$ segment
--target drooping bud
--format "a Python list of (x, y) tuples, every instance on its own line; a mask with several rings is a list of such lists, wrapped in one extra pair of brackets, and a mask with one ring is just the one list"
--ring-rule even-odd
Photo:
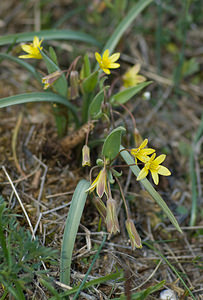
[(94, 203), (98, 211), (104, 220), (106, 219), (106, 212), (107, 210), (105, 205), (103, 201), (98, 197), (97, 196), (94, 200)]
[(132, 249), (134, 250), (136, 248), (142, 248), (142, 245), (140, 237), (135, 227), (133, 220), (128, 218), (125, 223), (126, 227), (131, 243)]
[(134, 128), (134, 138), (135, 146), (138, 147), (140, 146), (143, 141), (142, 137), (139, 132), (137, 128)]
[(118, 220), (116, 209), (116, 202), (113, 198), (109, 198), (107, 201), (107, 213), (106, 220), (107, 230), (109, 233), (109, 239), (112, 233), (115, 234), (120, 231)]
[(86, 145), (84, 145), (82, 149), (82, 164), (83, 168), (85, 166), (89, 166), (91, 165), (90, 158), (90, 150), (88, 146)]
[(70, 73), (70, 98), (73, 100), (77, 98), (78, 96), (79, 98), (79, 80), (78, 71), (72, 70)]
[(44, 89), (45, 89), (49, 88), (61, 75), (62, 73), (63, 72), (58, 70), (42, 78), (42, 82), (44, 85)]

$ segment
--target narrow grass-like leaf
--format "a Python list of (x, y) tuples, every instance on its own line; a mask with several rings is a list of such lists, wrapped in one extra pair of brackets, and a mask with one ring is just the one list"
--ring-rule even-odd
[(70, 283), (70, 271), (72, 256), (73, 249), (77, 233), (84, 207), (87, 196), (86, 190), (87, 190), (90, 185), (90, 183), (89, 182), (85, 180), (81, 180), (78, 184), (73, 195), (70, 208), (66, 222), (63, 238), (62, 246), (61, 250), (60, 273), (60, 281), (65, 284), (69, 285)]
[(202, 115), (201, 122), (197, 131), (195, 135), (192, 149), (190, 155), (190, 177), (192, 188), (192, 204), (190, 222), (190, 226), (194, 226), (196, 221), (197, 213), (198, 196), (197, 183), (197, 178), (195, 168), (195, 153), (194, 149), (199, 140), (203, 134), (203, 112)]
[(65, 98), (59, 95), (49, 92), (36, 93), (32, 93), (20, 94), (4, 98), (0, 98), (0, 108), (18, 104), (21, 104), (33, 102), (52, 102), (62, 104), (69, 108), (72, 113), (74, 118), (77, 125), (79, 124), (78, 116), (77, 115), (77, 111), (76, 107), (72, 104)]
[(16, 43), (23, 42), (28, 42), (33, 40), (34, 36), (39, 36), (37, 37), (42, 38), (45, 40), (67, 40), (80, 41), (92, 44), (98, 46), (99, 46), (98, 40), (97, 42), (96, 39), (91, 36), (87, 34), (82, 32), (64, 29), (62, 30), (51, 29), (49, 30), (44, 30), (33, 32), (29, 32), (13, 34), (2, 36), (0, 38), (0, 46), (13, 43), (15, 41)]
[[(132, 293), (131, 298), (133, 300), (141, 300), (148, 299), (147, 297), (151, 294), (161, 289), (161, 287), (162, 289), (165, 283), (165, 280), (162, 281), (157, 284), (153, 286), (151, 286), (144, 290), (136, 293)], [(114, 300), (124, 300), (128, 298), (124, 295), (122, 295), (118, 298), (114, 298)]]
[[(143, 185), (145, 188), (154, 199), (168, 217), (171, 222), (180, 233), (182, 233), (182, 231), (176, 219), (171, 211), (165, 202), (159, 194), (154, 188), (149, 181), (145, 178), (144, 179), (140, 181)], [(134, 161), (130, 154), (129, 155), (128, 151), (121, 151), (121, 153), (120, 153), (122, 157), (128, 165), (130, 165), (134, 164)], [(130, 166), (130, 167), (135, 176), (137, 177), (140, 171), (139, 167), (136, 165)], [(121, 150), (125, 149), (121, 146), (120, 150)]]
[(150, 81), (148, 82), (144, 82), (132, 87), (127, 88), (119, 92), (111, 97), (110, 101), (113, 105), (124, 104), (139, 92), (144, 88), (150, 84), (152, 82)]
[(36, 69), (26, 62), (24, 60), (20, 59), (8, 54), (0, 53), (0, 59), (7, 59), (16, 63), (24, 68), (32, 74), (37, 80), (41, 82), (41, 78), (40, 74), (36, 71)]
[[(106, 282), (114, 280), (119, 279), (119, 283), (122, 280), (124, 280), (123, 275), (123, 271), (119, 271), (115, 273), (111, 273), (105, 276), (103, 276), (97, 279), (95, 279), (85, 283), (85, 284), (82, 288), (82, 290), (92, 287), (97, 286)], [(81, 285), (78, 285), (70, 290), (63, 293), (59, 295), (60, 297), (61, 298), (65, 298), (63, 297), (68, 296), (77, 292), (77, 291), (80, 286)], [(57, 300), (56, 296), (49, 299), (52, 300)]]

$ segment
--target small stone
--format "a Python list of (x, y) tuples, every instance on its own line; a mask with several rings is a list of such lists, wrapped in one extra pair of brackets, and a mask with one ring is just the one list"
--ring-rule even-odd
[(177, 300), (175, 292), (170, 289), (165, 289), (167, 290), (163, 290), (160, 294), (160, 299), (163, 300)]

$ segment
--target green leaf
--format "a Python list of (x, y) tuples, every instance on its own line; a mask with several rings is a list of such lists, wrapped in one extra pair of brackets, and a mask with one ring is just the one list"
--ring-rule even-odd
[(123, 104), (125, 103), (139, 92), (144, 88), (150, 84), (152, 82), (150, 81), (148, 82), (144, 82), (137, 85), (136, 86), (127, 88), (116, 94), (111, 97), (110, 102), (115, 105), (118, 104)]
[(0, 53), (0, 58), (5, 59), (7, 59), (16, 63), (24, 68), (28, 71), (40, 82), (41, 82), (41, 75), (37, 72), (35, 68), (33, 67), (28, 63), (21, 59), (20, 59), (8, 54)]
[(124, 127), (120, 126), (112, 131), (107, 137), (104, 142), (103, 148), (102, 151), (102, 155), (110, 160), (114, 159), (119, 152), (121, 144), (121, 138), (122, 134), (126, 132), (126, 130)]
[(93, 118), (91, 119), (96, 119), (100, 117), (102, 112), (101, 106), (103, 101), (104, 101), (104, 98), (105, 90), (108, 90), (109, 88), (109, 86), (106, 86), (105, 89), (100, 91), (93, 99), (89, 107), (89, 115)]
[(70, 270), (72, 258), (72, 254), (77, 233), (85, 203), (87, 196), (86, 190), (87, 190), (90, 185), (90, 183), (89, 182), (85, 180), (81, 180), (78, 184), (73, 195), (70, 208), (66, 222), (63, 238), (61, 251), (60, 272), (60, 281), (65, 284), (69, 285), (70, 283)]
[(82, 32), (70, 30), (64, 29), (66, 30), (57, 30), (52, 29), (48, 30), (44, 30), (33, 32), (29, 32), (21, 33), (6, 35), (0, 37), (0, 46), (3, 45), (10, 44), (14, 42), (18, 43), (23, 42), (29, 42), (33, 41), (34, 36), (38, 36), (41, 40), (42, 37), (45, 40), (69, 40), (80, 41), (92, 44), (98, 46), (99, 46), (99, 43), (92, 36)]
[[(67, 81), (64, 74), (62, 74), (56, 81), (53, 85), (59, 95), (60, 94), (62, 96), (67, 97), (68, 88), (67, 85)], [(40, 51), (44, 61), (45, 61), (46, 66), (49, 74), (54, 72), (58, 70), (60, 71), (60, 69), (46, 54), (42, 51)]]
[(97, 84), (98, 80), (98, 71), (96, 71), (92, 73), (83, 81), (82, 86), (85, 93), (89, 93), (92, 92), (95, 88)]
[(49, 54), (52, 61), (58, 66), (59, 65), (56, 53), (53, 47), (49, 47)]
[[(143, 185), (145, 188), (154, 199), (168, 217), (171, 222), (180, 233), (182, 233), (182, 231), (176, 219), (171, 211), (165, 202), (159, 194), (154, 188), (149, 181), (145, 178), (144, 179), (140, 181)], [(130, 165), (134, 164), (134, 161), (130, 154), (129, 155), (128, 151), (121, 151), (121, 155), (127, 164)], [(136, 165), (130, 166), (130, 167), (135, 176), (137, 177), (140, 171), (139, 167)], [(125, 148), (121, 146), (120, 150), (122, 150)]]
[(76, 107), (72, 104), (65, 98), (59, 95), (49, 92), (43, 92), (39, 93), (32, 93), (20, 94), (4, 98), (0, 98), (0, 108), (1, 108), (13, 105), (34, 102), (52, 102), (62, 104), (66, 106), (72, 113), (74, 117), (76, 123), (78, 126), (79, 122)]

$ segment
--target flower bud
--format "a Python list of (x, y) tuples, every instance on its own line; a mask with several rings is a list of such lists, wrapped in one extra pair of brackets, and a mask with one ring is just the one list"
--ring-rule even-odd
[(82, 165), (83, 167), (87, 165), (88, 166), (90, 166), (91, 165), (90, 160), (90, 150), (88, 146), (86, 145), (84, 145), (82, 149)]
[(106, 219), (106, 210), (107, 210), (105, 205), (103, 201), (98, 197), (97, 196), (94, 200), (94, 203), (98, 211), (104, 220)]
[(45, 89), (49, 88), (61, 75), (62, 73), (63, 72), (58, 70), (42, 78), (42, 82), (44, 85), (44, 89)]
[(134, 138), (135, 146), (138, 147), (140, 146), (143, 141), (143, 140), (137, 128), (134, 128)]
[(79, 86), (78, 71), (73, 70), (73, 71), (70, 72), (70, 98), (74, 100), (75, 99), (78, 97), (79, 97), (79, 91), (78, 93)]
[(110, 234), (109, 235), (109, 239), (112, 233), (115, 234), (120, 231), (117, 215), (116, 208), (116, 201), (114, 199), (110, 198), (107, 201), (107, 213), (106, 220), (107, 230)]
[(139, 235), (135, 227), (133, 220), (128, 218), (125, 223), (126, 227), (131, 243), (132, 248), (134, 251), (135, 247), (138, 248), (142, 248), (141, 240)]

